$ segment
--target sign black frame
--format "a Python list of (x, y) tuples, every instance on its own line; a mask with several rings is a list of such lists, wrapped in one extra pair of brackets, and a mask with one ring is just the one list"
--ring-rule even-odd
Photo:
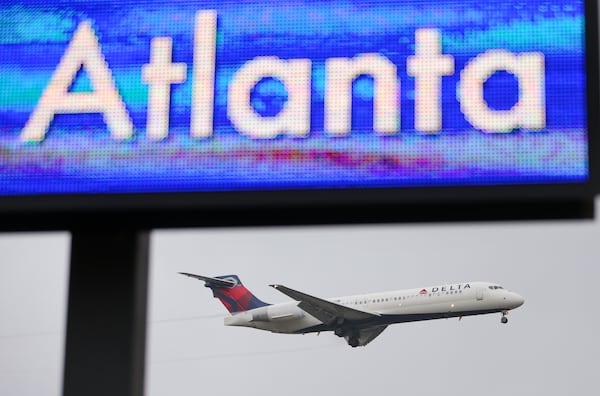
[[(400, 220), (408, 219), (455, 218), (446, 213), (451, 210), (459, 210), (461, 217), (482, 218), (554, 218), (562, 203), (584, 209), (569, 210), (557, 217), (590, 217), (589, 207), (596, 194), (600, 193), (600, 163), (599, 158), (600, 130), (600, 93), (598, 34), (598, 6), (596, 1), (585, 0), (586, 28), (586, 53), (589, 179), (582, 183), (428, 187), (265, 191), (114, 194), (0, 196), (0, 229), (8, 230), (29, 229), (68, 229), (93, 221), (103, 222), (114, 218), (137, 222), (144, 228), (240, 224), (304, 223), (308, 215), (311, 223), (344, 222), (361, 222), (355, 215), (359, 211), (362, 218), (378, 221), (378, 217)], [(518, 204), (537, 208), (548, 207), (547, 213), (516, 213)], [(504, 207), (509, 211), (502, 216), (492, 213), (484, 214), (491, 207)], [(280, 220), (282, 211), (297, 213), (297, 218), (290, 216)], [(388, 208), (389, 216), (381, 214), (383, 208)], [(262, 218), (253, 217), (252, 213), (262, 213)], [(241, 215), (252, 219), (247, 221), (240, 220)], [(332, 212), (338, 213), (332, 218), (326, 216)]]

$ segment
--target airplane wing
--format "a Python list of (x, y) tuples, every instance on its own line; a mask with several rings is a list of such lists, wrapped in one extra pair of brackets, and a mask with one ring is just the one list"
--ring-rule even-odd
[[(282, 285), (276, 284), (270, 286), (283, 293), (295, 300), (300, 301), (298, 305), (300, 308), (321, 321), (326, 324), (340, 323), (344, 321), (357, 321), (370, 319), (378, 317), (379, 315), (358, 310), (316, 297), (294, 290)], [(386, 327), (384, 326), (373, 338), (374, 338)]]
[(179, 274), (205, 281), (208, 285), (210, 285), (218, 287), (228, 287), (230, 288), (236, 286), (235, 282), (226, 280), (197, 275), (189, 273), (179, 272)]
[[(387, 325), (376, 326), (367, 328), (359, 329), (359, 335), (358, 339), (359, 343), (358, 346), (365, 346), (373, 340), (383, 332), (387, 327)], [(345, 336), (345, 340), (349, 341), (349, 336)]]

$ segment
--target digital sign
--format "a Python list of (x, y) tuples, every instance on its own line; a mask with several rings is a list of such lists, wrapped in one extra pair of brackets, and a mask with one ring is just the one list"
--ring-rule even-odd
[(32, 0), (0, 4), (0, 197), (313, 190), (532, 185), (584, 185), (590, 181), (590, 101), (586, 31), (591, 5), (581, 0), (532, 1), (500, 0), (491, 2), (439, 0), (363, 1), (92, 1)]

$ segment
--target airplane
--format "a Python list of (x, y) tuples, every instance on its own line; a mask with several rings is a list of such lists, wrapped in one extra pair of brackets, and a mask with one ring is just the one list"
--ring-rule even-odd
[(329, 331), (333, 331), (336, 336), (343, 337), (351, 347), (365, 346), (382, 333), (389, 324), (437, 319), (468, 316), (495, 313), (501, 313), (501, 323), (508, 323), (507, 313), (525, 303), (523, 297), (496, 284), (487, 282), (471, 282), (350, 296), (324, 299), (295, 290), (280, 284), (269, 285), (296, 301), (274, 304), (269, 304), (257, 298), (243, 285), (238, 276), (232, 275), (210, 277), (180, 272), (183, 275), (204, 281), (206, 287), (211, 289), (215, 298), (219, 299), (232, 315), (224, 319), (225, 326), (241, 326), (270, 331), (274, 333), (301, 334)]

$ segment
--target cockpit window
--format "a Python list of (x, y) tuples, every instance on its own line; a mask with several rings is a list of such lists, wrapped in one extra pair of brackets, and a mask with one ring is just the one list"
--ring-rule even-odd
[(495, 286), (489, 286), (489, 289), (493, 290), (502, 289), (504, 288), (501, 286), (493, 285)]

